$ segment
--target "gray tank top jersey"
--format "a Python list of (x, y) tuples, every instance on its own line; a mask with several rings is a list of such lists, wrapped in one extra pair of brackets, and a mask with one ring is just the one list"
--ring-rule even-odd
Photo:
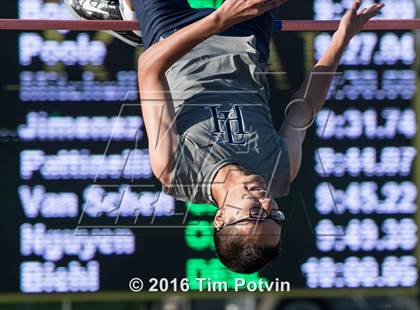
[(176, 124), (179, 136), (177, 150), (175, 156), (175, 170), (170, 186), (163, 186), (163, 191), (184, 201), (215, 204), (211, 191), (211, 184), (218, 170), (226, 164), (236, 163), (264, 177), (274, 197), (280, 197), (288, 194), (290, 169), (289, 160), (286, 145), (275, 130), (269, 117), (270, 109), (268, 105), (269, 89), (266, 73), (266, 64), (259, 63), (255, 36), (245, 37), (229, 37), (216, 35), (201, 43), (179, 60), (165, 73), (174, 103), (176, 115)]

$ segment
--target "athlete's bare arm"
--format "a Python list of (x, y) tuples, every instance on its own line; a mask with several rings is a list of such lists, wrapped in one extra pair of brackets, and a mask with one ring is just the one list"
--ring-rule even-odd
[(131, 0), (122, 0), (120, 1), (125, 1), (129, 8), (134, 11), (133, 7), (132, 2)]
[(142, 112), (149, 142), (149, 149), (152, 168), (155, 175), (163, 184), (169, 184), (174, 164), (172, 160), (176, 149), (176, 127), (174, 121), (174, 111), (172, 99), (164, 73), (178, 60), (198, 44), (215, 34), (227, 29), (235, 24), (260, 15), (286, 2), (286, 0), (250, 0), (246, 1), (226, 0), (219, 9), (202, 19), (180, 30), (163, 40), (153, 45), (144, 52), (139, 59), (138, 68), (138, 74), (141, 104)]
[(311, 122), (316, 113), (320, 111), (325, 100), (332, 82), (333, 77), (336, 72), (344, 51), (351, 39), (362, 30), (363, 26), (373, 17), (377, 15), (384, 6), (383, 4), (374, 4), (358, 13), (362, 0), (355, 0), (351, 8), (342, 19), (338, 29), (334, 34), (330, 45), (324, 54), (315, 66), (312, 71), (298, 91), (292, 97), (293, 104), (291, 104), (286, 118), (280, 130), (280, 134), (284, 139), (287, 144), (291, 167), (291, 181), (295, 178), (300, 167), (302, 155), (302, 145), (306, 134), (306, 130), (297, 130), (296, 127), (303, 127)]

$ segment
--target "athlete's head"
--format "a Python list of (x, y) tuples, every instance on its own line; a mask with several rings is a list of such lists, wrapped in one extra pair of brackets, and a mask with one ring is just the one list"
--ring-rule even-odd
[(214, 197), (218, 203), (219, 210), (216, 214), (214, 224), (215, 228), (214, 235), (215, 246), (218, 257), (225, 266), (236, 272), (249, 274), (257, 271), (276, 258), (279, 252), (281, 239), (281, 226), (284, 221), (284, 215), (279, 210), (276, 202), (267, 191), (267, 184), (261, 176), (250, 173), (245, 170), (229, 171), (220, 188), (213, 190)]

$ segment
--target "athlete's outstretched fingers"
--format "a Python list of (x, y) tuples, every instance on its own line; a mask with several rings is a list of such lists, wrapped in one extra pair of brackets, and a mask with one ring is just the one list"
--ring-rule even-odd
[(366, 8), (362, 10), (360, 14), (365, 14), (367, 12), (368, 8)]
[(371, 12), (376, 8), (380, 5), (379, 4), (375, 4), (377, 3), (373, 4), (370, 6), (364, 9), (363, 9), (361, 13), (365, 14)]
[(384, 6), (384, 4), (375, 4), (362, 11), (361, 15), (366, 21), (377, 15), (379, 12)]
[(352, 6), (351, 10), (357, 13), (357, 12), (359, 9), (362, 3), (362, 0), (355, 0), (352, 5)]

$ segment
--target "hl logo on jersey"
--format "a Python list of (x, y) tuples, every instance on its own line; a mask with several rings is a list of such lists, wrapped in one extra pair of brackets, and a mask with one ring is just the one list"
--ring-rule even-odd
[(217, 105), (208, 107), (211, 111), (214, 123), (214, 129), (212, 133), (220, 141), (228, 144), (241, 145), (245, 145), (247, 142), (247, 136), (249, 133), (245, 130), (244, 121), (242, 113), (242, 109), (240, 106), (234, 105), (232, 109), (228, 111), (219, 111), (220, 105)]

